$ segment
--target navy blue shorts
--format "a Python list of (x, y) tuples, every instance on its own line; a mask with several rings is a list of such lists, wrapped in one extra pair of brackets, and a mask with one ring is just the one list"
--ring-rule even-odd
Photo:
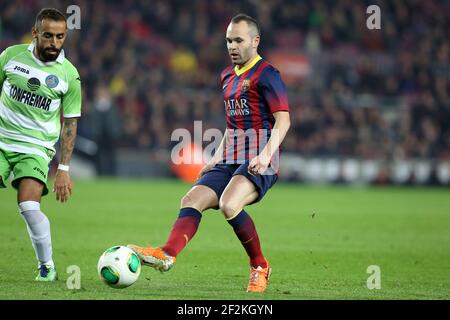
[(217, 195), (218, 199), (220, 199), (221, 195), (233, 176), (238, 175), (242, 175), (248, 178), (255, 186), (258, 196), (251, 204), (258, 202), (262, 199), (268, 190), (270, 188), (274, 185), (278, 178), (277, 174), (269, 175), (252, 175), (248, 173), (248, 161), (243, 164), (218, 164), (203, 175), (194, 185), (203, 185), (212, 189)]

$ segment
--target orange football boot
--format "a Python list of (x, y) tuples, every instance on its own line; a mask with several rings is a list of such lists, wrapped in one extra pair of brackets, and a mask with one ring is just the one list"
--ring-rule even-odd
[(247, 292), (260, 292), (260, 293), (264, 292), (267, 286), (267, 283), (271, 274), (272, 269), (268, 263), (267, 262), (267, 267), (263, 268), (260, 266), (256, 267), (258, 268), (250, 267), (250, 276), (249, 283), (247, 288)]
[(127, 247), (134, 251), (139, 257), (144, 265), (147, 265), (156, 269), (163, 272), (170, 270), (173, 266), (177, 258), (168, 255), (159, 247), (155, 248), (147, 247), (141, 247), (134, 245), (128, 245)]

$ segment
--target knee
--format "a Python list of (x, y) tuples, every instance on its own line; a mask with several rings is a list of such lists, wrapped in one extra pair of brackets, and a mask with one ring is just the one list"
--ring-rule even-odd
[(188, 193), (181, 199), (180, 208), (183, 208), (188, 207), (193, 208), (199, 211), (199, 212), (203, 212), (205, 210), (204, 205), (201, 200), (196, 197), (194, 197)]
[(44, 185), (42, 182), (32, 179), (28, 178), (24, 178), (19, 181), (18, 186), (18, 201), (19, 203), (23, 202), (30, 201), (40, 202), (44, 189)]
[(239, 206), (239, 204), (229, 200), (225, 200), (221, 198), (219, 202), (219, 207), (224, 216), (228, 219), (231, 218), (243, 209)]
[(180, 204), (181, 208), (186, 207), (192, 207), (193, 204), (194, 206), (194, 202), (192, 198), (189, 194), (186, 194), (186, 195), (182, 197), (181, 202)]

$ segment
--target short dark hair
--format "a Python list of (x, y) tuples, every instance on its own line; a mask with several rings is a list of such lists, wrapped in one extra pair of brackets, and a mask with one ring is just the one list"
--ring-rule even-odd
[(254, 18), (248, 15), (243, 13), (240, 13), (236, 15), (231, 19), (231, 23), (238, 23), (242, 21), (246, 21), (249, 25), (254, 27), (256, 29), (257, 33), (257, 35), (260, 35), (261, 33), (258, 23)]
[(39, 12), (36, 17), (35, 24), (35, 29), (36, 27), (37, 29), (44, 19), (49, 19), (55, 21), (63, 21), (67, 23), (67, 20), (65, 16), (58, 10), (54, 8), (44, 8), (39, 11)]

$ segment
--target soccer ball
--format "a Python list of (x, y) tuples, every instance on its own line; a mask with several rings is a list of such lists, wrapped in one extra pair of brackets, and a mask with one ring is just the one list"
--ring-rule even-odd
[(99, 277), (109, 286), (115, 288), (124, 288), (133, 284), (139, 277), (141, 270), (141, 264), (137, 255), (130, 249), (124, 246), (114, 246), (106, 250), (99, 259), (97, 267)]

